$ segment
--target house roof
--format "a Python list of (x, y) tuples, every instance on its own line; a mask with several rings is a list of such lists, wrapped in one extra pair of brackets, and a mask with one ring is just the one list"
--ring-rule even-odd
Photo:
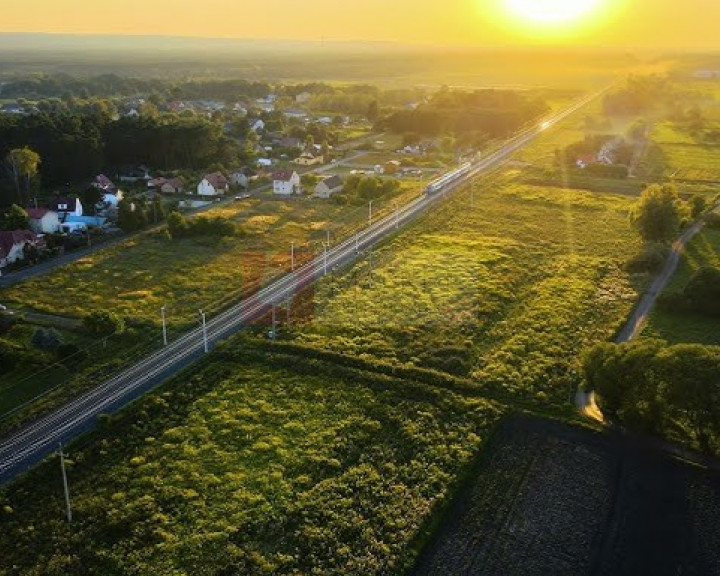
[(110, 192), (114, 192), (116, 189), (115, 185), (105, 174), (100, 174), (95, 177), (94, 182), (101, 188), (106, 191)]
[(272, 176), (274, 181), (282, 181), (289, 182), (292, 178), (296, 171), (289, 169), (274, 171)]
[[(70, 210), (75, 210), (77, 204), (77, 198), (63, 197), (58, 197), (51, 200), (50, 205), (50, 209), (57, 211), (66, 212)], [(60, 208), (58, 207), (65, 204), (68, 208)]]
[(322, 181), (322, 182), (328, 189), (332, 190), (343, 186), (344, 183), (342, 177), (339, 175), (334, 175), (327, 178)]
[(204, 177), (215, 189), (224, 188), (229, 185), (228, 181), (224, 175), (218, 171), (214, 173), (208, 174)]
[(27, 212), (30, 218), (37, 220), (41, 219), (47, 214), (52, 211), (46, 208), (28, 208)]
[(28, 230), (17, 230), (13, 231), (0, 231), (0, 257), (7, 257), (7, 256), (15, 245), (24, 243), (25, 242), (33, 241), (37, 238), (35, 234)]

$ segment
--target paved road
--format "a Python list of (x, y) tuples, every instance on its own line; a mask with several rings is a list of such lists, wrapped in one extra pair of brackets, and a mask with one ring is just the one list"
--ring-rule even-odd
[[(698, 221), (686, 231), (674, 242), (667, 260), (663, 269), (650, 286), (615, 339), (616, 343), (628, 342), (637, 338), (642, 331), (649, 315), (656, 303), (659, 296), (665, 288), (677, 269), (682, 253), (687, 245), (704, 227), (704, 221)], [(602, 421), (602, 414), (597, 405), (595, 393), (578, 390), (576, 394), (576, 407), (583, 413), (597, 420)]]
[[(178, 339), (60, 408), (30, 424), (6, 438), (0, 443), (0, 483), (7, 481), (54, 451), (60, 441), (67, 441), (92, 428), (99, 415), (117, 410), (150, 389), (191, 364), (204, 354), (203, 331), (199, 326)], [(435, 195), (422, 195), (328, 251), (313, 261), (274, 281), (251, 297), (233, 306), (207, 322), (207, 340), (210, 346), (240, 330), (254, 320), (265, 316), (275, 304), (284, 302), (333, 269), (354, 261), (362, 251), (381, 241), (425, 211), (439, 205), (446, 194), (465, 184), (468, 180), (500, 165), (545, 130), (581, 108), (605, 91), (583, 99), (568, 109), (545, 120), (542, 124), (523, 131), (495, 152), (475, 162), (467, 177), (450, 185)]]

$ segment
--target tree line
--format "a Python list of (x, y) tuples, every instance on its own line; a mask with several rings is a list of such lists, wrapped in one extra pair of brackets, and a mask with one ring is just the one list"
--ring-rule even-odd
[[(4, 159), (5, 168), (0, 175), (0, 204), (7, 205), (14, 201), (26, 205), (31, 195), (31, 179), (36, 171), (43, 187), (48, 188), (75, 184), (87, 180), (102, 171), (126, 165), (148, 164), (159, 170), (188, 169), (202, 169), (214, 163), (236, 163), (245, 153), (236, 140), (224, 135), (222, 123), (198, 116), (182, 117), (170, 114), (118, 119), (95, 107), (86, 107), (79, 111), (57, 106), (26, 116), (0, 115), (0, 158)], [(27, 153), (17, 154), (14, 150), (31, 151), (37, 156), (30, 157)]]
[(447, 134), (459, 135), (473, 133), (491, 138), (506, 137), (515, 132), (527, 123), (536, 119), (550, 110), (547, 104), (541, 100), (508, 90), (484, 90), (472, 92), (453, 91), (443, 88), (428, 101), (420, 104), (414, 109), (396, 111), (378, 121), (379, 128), (399, 133), (415, 133), (425, 136), (437, 136)]

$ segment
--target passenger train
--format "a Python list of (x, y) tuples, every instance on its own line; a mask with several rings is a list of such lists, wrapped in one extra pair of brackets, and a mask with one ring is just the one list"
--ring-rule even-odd
[(440, 177), (432, 182), (426, 187), (425, 192), (430, 195), (438, 192), (448, 185), (464, 177), (470, 172), (472, 165), (470, 162), (466, 162), (457, 168), (444, 174)]

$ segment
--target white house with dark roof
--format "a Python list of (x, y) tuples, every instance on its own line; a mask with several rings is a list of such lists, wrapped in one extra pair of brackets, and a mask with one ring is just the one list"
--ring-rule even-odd
[(45, 208), (30, 208), (26, 211), (28, 212), (30, 227), (33, 232), (38, 233), (50, 234), (60, 232), (61, 224), (58, 213), (52, 210)]
[(221, 172), (214, 172), (216, 173), (207, 174), (198, 185), (197, 190), (198, 195), (205, 196), (218, 196), (223, 195), (229, 191), (229, 183), (226, 177)]
[(66, 215), (83, 216), (83, 207), (79, 198), (75, 197), (54, 197), (49, 204), (49, 208), (59, 214), (61, 222)]
[(302, 190), (300, 177), (296, 171), (289, 169), (273, 172), (273, 193), (278, 195), (289, 196), (295, 194), (301, 194)]

